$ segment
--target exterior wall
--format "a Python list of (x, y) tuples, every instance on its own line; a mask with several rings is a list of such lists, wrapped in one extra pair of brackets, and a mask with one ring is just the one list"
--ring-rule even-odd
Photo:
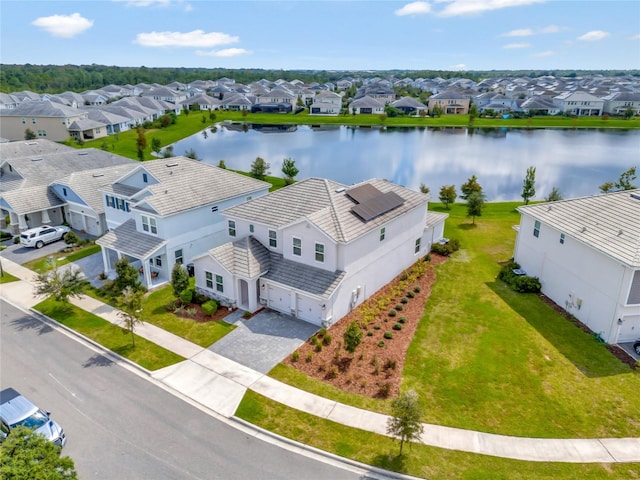
[[(195, 284), (197, 291), (217, 300), (223, 306), (230, 306), (235, 303), (236, 299), (235, 283), (232, 275), (217, 262), (208, 255), (203, 255), (195, 259)], [(221, 275), (223, 278), (223, 286), (224, 292), (221, 293), (216, 290), (215, 275)], [(206, 271), (213, 273), (213, 288), (207, 287), (206, 280)]]
[[(0, 115), (0, 128), (3, 137), (13, 141), (16, 140), (24, 140), (26, 129), (30, 129), (40, 138), (45, 138), (52, 141), (62, 141), (70, 137), (67, 127), (76, 120), (80, 120), (84, 114), (79, 113), (78, 116), (66, 118), (62, 117), (30, 117), (8, 116)], [(25, 123), (21, 123), (24, 118)], [(39, 133), (43, 131), (45, 134)]]
[(593, 331), (600, 334), (605, 341), (613, 344), (617, 339), (617, 318), (628, 309), (622, 307), (629, 289), (630, 279), (630, 269), (567, 235), (564, 244), (560, 244), (560, 236), (562, 232), (543, 224), (537, 239), (533, 234), (535, 220), (527, 215), (522, 215), (514, 257), (529, 276), (539, 277), (542, 285), (542, 292), (586, 325)]
[[(281, 248), (284, 258), (290, 260), (333, 272), (338, 269), (337, 255), (338, 247), (333, 241), (322, 232), (308, 222), (304, 221), (283, 229), (282, 234), (283, 243)], [(325, 248), (325, 257), (324, 262), (320, 262), (315, 259), (315, 243), (323, 244)], [(302, 247), (301, 256), (293, 255), (293, 237), (301, 239)]]
[(92, 209), (85, 205), (68, 202), (65, 212), (66, 218), (72, 229), (83, 231), (91, 235), (99, 236), (106, 233), (106, 225), (104, 222), (104, 215), (99, 215)]
[(105, 207), (106, 225), (105, 229), (110, 230), (114, 229), (126, 221), (133, 217), (133, 213), (109, 206), (105, 197), (109, 196), (113, 197), (117, 199), (122, 198), (124, 201), (129, 202), (129, 200), (122, 197), (118, 197), (110, 193), (108, 194), (103, 194), (102, 196)]

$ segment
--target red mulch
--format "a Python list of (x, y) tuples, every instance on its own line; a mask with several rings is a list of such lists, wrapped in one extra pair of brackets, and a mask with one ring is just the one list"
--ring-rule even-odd
[[(373, 397), (383, 397), (394, 396), (398, 394), (406, 353), (414, 334), (435, 280), (435, 266), (446, 261), (447, 257), (431, 254), (431, 261), (426, 264), (426, 271), (421, 277), (405, 285), (401, 292), (390, 301), (372, 321), (363, 320), (366, 312), (377, 311), (378, 300), (387, 297), (401, 284), (403, 275), (399, 276), (350, 313), (328, 329), (327, 334), (331, 336), (331, 342), (318, 351), (313, 337), (299, 348), (297, 361), (292, 360), (292, 355), (283, 362), (312, 377), (322, 380), (343, 390)], [(364, 328), (361, 344), (357, 348), (353, 356), (343, 348), (343, 335), (348, 325), (355, 320)], [(417, 285), (421, 288), (404, 306), (402, 311), (398, 311), (396, 317), (389, 317), (388, 312)], [(401, 316), (407, 318), (401, 330), (394, 330), (393, 325), (398, 323)], [(384, 338), (385, 332), (393, 332), (393, 339)], [(383, 346), (377, 345), (381, 341), (385, 342)]]
[[(207, 316), (203, 313), (200, 305), (196, 304), (191, 304), (186, 306), (184, 311), (180, 313), (180, 312), (175, 314), (181, 318), (193, 320), (199, 323), (203, 323), (216, 321), (223, 320), (227, 316), (232, 313), (235, 309), (230, 311), (227, 307), (219, 307), (215, 314), (211, 316)], [(196, 312), (192, 315), (187, 314), (187, 310), (191, 310), (192, 308)]]

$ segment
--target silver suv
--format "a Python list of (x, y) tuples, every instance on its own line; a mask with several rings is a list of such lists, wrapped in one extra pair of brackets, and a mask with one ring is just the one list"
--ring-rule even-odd
[(12, 428), (21, 425), (32, 429), (37, 433), (42, 435), (50, 441), (61, 447), (65, 446), (66, 438), (64, 431), (59, 424), (50, 418), (50, 413), (42, 410), (12, 388), (6, 388), (0, 392), (0, 441), (9, 433)]
[(43, 226), (32, 228), (21, 233), (20, 240), (22, 246), (40, 248), (47, 244), (63, 239), (66, 234), (70, 231), (70, 228), (66, 226), (53, 226), (43, 225)]

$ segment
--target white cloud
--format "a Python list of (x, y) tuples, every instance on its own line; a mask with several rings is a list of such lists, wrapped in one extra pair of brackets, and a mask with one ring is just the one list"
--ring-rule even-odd
[(126, 2), (127, 6), (132, 7), (141, 7), (160, 6), (165, 7), (170, 4), (170, 0), (112, 0), (115, 2)]
[(553, 51), (542, 51), (544, 52), (539, 52), (531, 55), (531, 57), (535, 57), (540, 58), (547, 57), (555, 55), (555, 52)]
[(561, 30), (559, 26), (555, 25), (550, 25), (541, 29), (540, 29), (539, 33), (546, 34), (553, 33), (557, 33)]
[(417, 15), (428, 14), (431, 10), (431, 6), (429, 3), (421, 1), (417, 1), (415, 2), (409, 3), (394, 12), (396, 16)]
[(139, 33), (134, 42), (143, 46), (150, 47), (213, 47), (239, 42), (239, 37), (217, 32), (206, 33), (202, 30), (195, 30), (193, 31), (184, 33), (178, 32), (159, 32)]
[(590, 31), (579, 37), (577, 39), (581, 41), (596, 41), (601, 40), (605, 38), (610, 35), (608, 32), (603, 31), (599, 30), (594, 30), (596, 31)]
[(32, 25), (39, 27), (52, 35), (57, 37), (70, 38), (82, 33), (93, 26), (94, 21), (83, 17), (78, 13), (74, 13), (70, 15), (56, 15), (45, 17), (40, 17), (33, 21)]
[(510, 44), (507, 44), (502, 47), (504, 49), (514, 49), (529, 48), (531, 45), (528, 43), (514, 43)]
[(534, 35), (534, 33), (532, 29), (528, 28), (524, 29), (518, 29), (507, 32), (500, 35), (502, 37), (521, 37)]
[(496, 10), (505, 8), (514, 7), (525, 6), (537, 3), (543, 3), (547, 0), (454, 0), (447, 5), (443, 10), (439, 12), (439, 16), (447, 17), (452, 16), (476, 14), (486, 11)]
[(631, 40), (640, 40), (640, 34), (635, 34), (637, 35), (634, 35), (628, 38)]
[(457, 64), (455, 65), (450, 66), (445, 70), (456, 71), (465, 71), (468, 69), (466, 64)]
[(227, 58), (239, 56), (254, 53), (248, 50), (240, 48), (230, 48), (226, 49), (216, 50), (207, 51), (197, 50), (195, 55), (201, 56), (222, 57)]

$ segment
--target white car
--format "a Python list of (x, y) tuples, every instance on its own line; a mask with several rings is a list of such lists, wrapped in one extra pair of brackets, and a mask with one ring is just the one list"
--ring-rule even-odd
[(45, 225), (27, 230), (21, 233), (20, 240), (21, 245), (28, 247), (42, 248), (46, 244), (54, 242), (63, 239), (66, 234), (70, 231), (70, 228), (66, 226), (52, 226)]

